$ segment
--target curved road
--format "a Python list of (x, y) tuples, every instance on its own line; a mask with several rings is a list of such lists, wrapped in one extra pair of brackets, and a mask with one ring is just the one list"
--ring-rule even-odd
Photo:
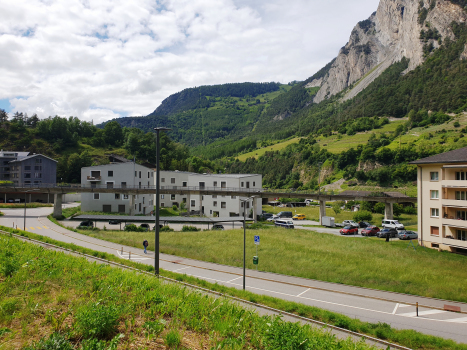
[[(451, 339), (458, 342), (467, 343), (467, 314), (456, 313), (435, 309), (444, 308), (444, 304), (462, 307), (463, 312), (467, 311), (467, 305), (462, 303), (447, 302), (440, 300), (342, 285), (252, 270), (247, 270), (246, 286), (249, 291), (296, 302), (329, 310), (372, 323), (383, 322), (400, 329), (412, 329), (424, 333)], [(79, 234), (65, 229), (50, 222), (46, 216), (52, 212), (52, 208), (27, 209), (26, 230), (61, 241), (116, 255), (125, 259), (131, 258), (142, 263), (154, 265), (154, 252), (144, 254), (142, 249), (127, 247)], [(240, 289), (242, 288), (242, 269), (163, 254), (160, 254), (160, 265), (162, 269), (185, 274), (209, 281)], [(0, 224), (4, 226), (23, 228), (24, 209), (2, 209), (5, 215), (0, 218)], [(415, 306), (409, 305), (417, 302), (434, 308), (419, 308), (419, 318), (415, 313)], [(73, 205), (65, 204), (64, 207)]]

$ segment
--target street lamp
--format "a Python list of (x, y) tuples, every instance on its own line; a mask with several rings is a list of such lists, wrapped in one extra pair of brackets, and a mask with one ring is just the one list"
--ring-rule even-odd
[(240, 200), (243, 204), (244, 219), (243, 222), (244, 233), (243, 252), (243, 290), (245, 290), (246, 284), (246, 202), (255, 197), (256, 196), (252, 196), (245, 199), (240, 199)]
[(160, 137), (160, 131), (168, 131), (173, 129), (161, 127), (157, 127), (153, 129), (156, 131), (156, 141), (157, 145), (156, 152), (156, 197), (155, 220), (155, 261), (154, 265), (155, 269), (155, 274), (159, 277), (159, 245), (160, 247), (159, 240), (159, 218), (160, 196)]
[(25, 191), (25, 198), (24, 215), (24, 231), (26, 231), (26, 211), (27, 197), (27, 193), (30, 192), (37, 191), (37, 189), (35, 189), (31, 190)]

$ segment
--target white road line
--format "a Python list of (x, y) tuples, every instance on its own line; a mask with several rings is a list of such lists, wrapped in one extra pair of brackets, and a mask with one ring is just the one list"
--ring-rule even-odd
[[(131, 259), (129, 259), (130, 255), (129, 254), (126, 256), (122, 255), (119, 250), (117, 250), (117, 254), (123, 259), (132, 260), (153, 260), (150, 258), (141, 258), (131, 257)], [(133, 256), (138, 256), (137, 254), (133, 254)]]
[(243, 277), (244, 276), (239, 276), (241, 277), (238, 277), (224, 283), (230, 283), (234, 281)]
[(446, 322), (454, 322), (458, 323), (459, 322), (463, 323), (467, 322), (467, 317), (461, 317), (463, 318), (459, 318), (444, 320)]
[(299, 297), (304, 294), (310, 290), (312, 289), (310, 288), (308, 288), (308, 289), (297, 295), (297, 297)]
[(180, 268), (181, 269), (172, 270), (172, 272), (175, 272), (190, 268), (189, 265), (188, 267)]
[[(436, 314), (445, 313), (448, 311), (438, 310), (428, 310), (426, 311), (421, 311), (417, 314), (420, 316)], [(398, 316), (412, 317), (416, 317), (416, 312), (412, 312), (408, 313), (398, 314)]]
[(399, 304), (399, 308), (409, 307), (413, 305)]
[(399, 303), (397, 303), (392, 313), (393, 315), (397, 313), (396, 312), (399, 306)]

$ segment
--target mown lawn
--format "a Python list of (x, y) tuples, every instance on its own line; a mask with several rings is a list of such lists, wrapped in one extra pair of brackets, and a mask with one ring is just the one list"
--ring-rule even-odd
[[(353, 238), (302, 230), (289, 230), (272, 227), (260, 230), (247, 230), (247, 267), (253, 269), (252, 258), (255, 254), (254, 235), (261, 235), (261, 243), (259, 253), (259, 270), (325, 281), (416, 295), (467, 302), (467, 257), (449, 253), (440, 252), (426, 248), (407, 249), (408, 241), (392, 241), (387, 243), (383, 240), (375, 238)], [(224, 231), (178, 232), (161, 232), (161, 252), (199, 260), (240, 267), (243, 260), (243, 230), (228, 230)], [(153, 233), (132, 233), (117, 231), (79, 231), (97, 238), (140, 248), (144, 239), (148, 239), (150, 250), (154, 245)]]
[(257, 159), (258, 157), (263, 155), (267, 152), (274, 151), (279, 151), (291, 144), (299, 142), (300, 138), (295, 138), (282, 142), (266, 147), (247, 153), (237, 156), (236, 158), (243, 162), (247, 159), (252, 157)]
[(5, 236), (0, 236), (0, 345), (2, 349), (19, 349), (34, 350), (55, 349), (66, 350), (79, 349), (83, 350), (150, 349), (283, 349), (285, 343), (288, 349), (371, 349), (367, 345), (349, 340), (338, 340), (327, 331), (282, 321), (279, 317), (260, 316), (222, 298), (215, 299), (204, 294), (176, 285), (163, 282), (153, 277), (89, 262), (84, 259), (49, 250)]

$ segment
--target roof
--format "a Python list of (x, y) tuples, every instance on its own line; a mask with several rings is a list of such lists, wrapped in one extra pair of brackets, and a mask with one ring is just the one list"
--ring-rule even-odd
[(417, 160), (410, 163), (416, 165), (428, 164), (445, 163), (467, 163), (467, 146), (459, 149), (439, 154), (429, 157)]
[(2, 151), (4, 150), (0, 151), (0, 157), (11, 157), (9, 156), (5, 156), (5, 154), (14, 154), (14, 157), (18, 158), (22, 158), (27, 157), (30, 153), (31, 152), (26, 152), (8, 151)]
[(361, 191), (347, 190), (340, 193), (338, 194), (341, 195), (349, 196), (362, 197), (367, 197), (371, 196), (372, 193), (383, 193), (385, 196), (395, 198), (403, 198), (410, 197), (405, 194), (398, 192), (390, 192), (370, 191)]
[(19, 158), (16, 160), (11, 161), (8, 163), (20, 162), (40, 156), (41, 156), (57, 163), (58, 161), (55, 160), (49, 157), (45, 156), (41, 154), (34, 154), (26, 157), (20, 158)]
[(132, 162), (134, 161), (125, 158), (125, 157), (113, 154), (109, 155), (109, 161), (112, 162), (116, 161), (118, 162), (125, 163)]

